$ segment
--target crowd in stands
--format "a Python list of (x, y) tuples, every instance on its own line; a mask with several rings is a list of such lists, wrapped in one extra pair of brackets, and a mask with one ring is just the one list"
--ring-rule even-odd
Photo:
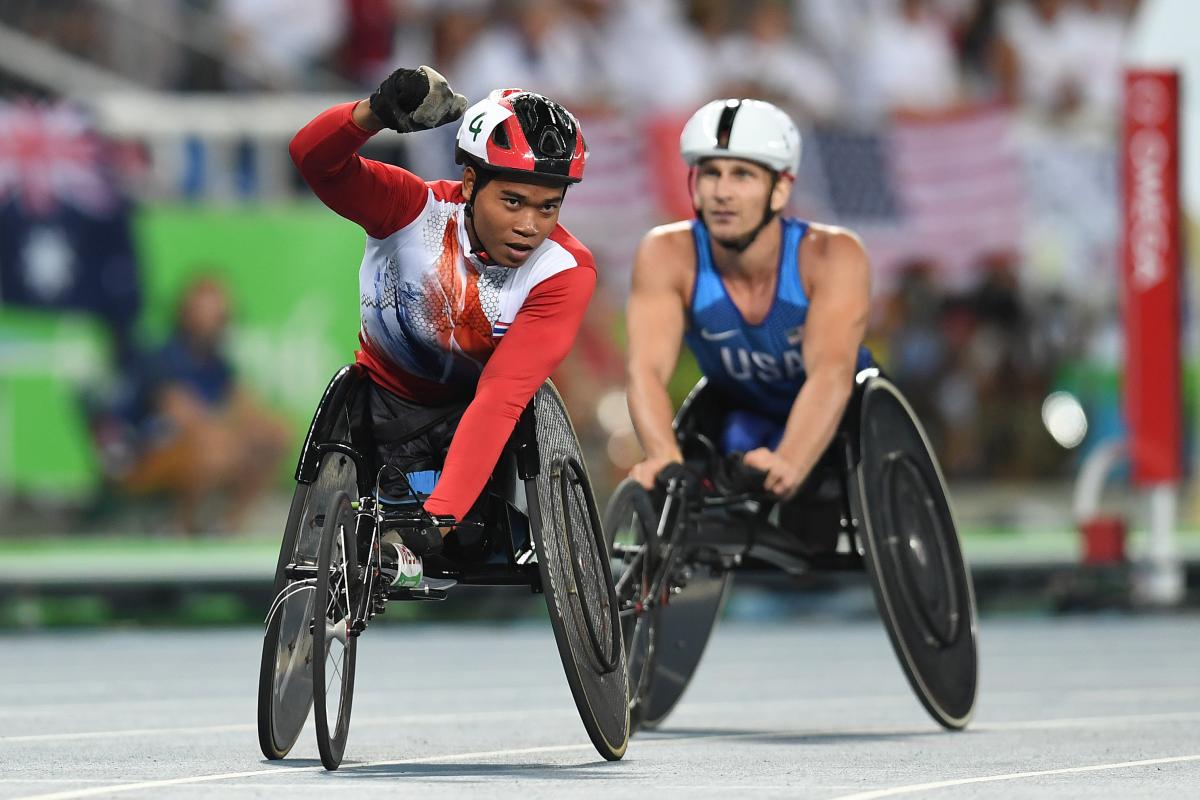
[[(1115, 140), (1120, 96), (1121, 52), (1138, 0), (110, 0), (64, 0), (47, 4), (29, 1), (0, 10), (4, 21), (150, 88), (175, 92), (316, 92), (363, 97), (396, 66), (433, 65), (472, 100), (499, 86), (522, 86), (556, 97), (583, 116), (612, 112), (634, 116), (688, 113), (715, 96), (752, 96), (772, 100), (789, 110), (806, 130), (828, 126), (876, 131), (897, 115), (934, 117), (966, 107), (1003, 106), (1048, 129)], [(1067, 459), (1038, 423), (1040, 402), (1053, 387), (1060, 367), (1089, 348), (1086, 315), (1067, 294), (1024, 286), (1016, 247), (1012, 253), (993, 254), (977, 265), (970, 285), (945, 286), (936, 265), (914, 258), (879, 295), (869, 343), (925, 419), (951, 477), (1001, 476), (1017, 479), (1063, 472)], [(592, 354), (591, 359), (618, 365), (605, 373), (619, 385), (619, 358)], [(611, 319), (600, 318), (594, 326), (611, 345)], [(577, 377), (593, 398), (604, 388)], [(601, 300), (602, 308), (619, 309), (620, 297)]]
[(1107, 123), (1115, 110), (1122, 43), (1139, 0), (116, 0), (60, 0), (54, 3), (10, 2), (0, 16), (37, 36), (154, 88), (173, 91), (310, 91), (372, 88), (397, 65), (433, 63), (471, 98), (500, 84), (532, 86), (577, 108), (635, 105), (649, 111), (691, 109), (714, 96), (753, 95), (783, 103), (808, 125), (831, 120), (875, 121), (892, 111), (940, 111), (964, 103), (1008, 101), (1049, 119)]

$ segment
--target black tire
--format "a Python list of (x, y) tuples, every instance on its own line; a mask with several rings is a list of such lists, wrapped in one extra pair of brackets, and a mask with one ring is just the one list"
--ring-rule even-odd
[(607, 760), (619, 760), (626, 752), (630, 730), (627, 668), (609, 561), (600, 523), (575, 434), (557, 391), (549, 381), (535, 395), (536, 432), (541, 466), (538, 476), (525, 482), (531, 531), (551, 621), (565, 673), (584, 726), (598, 752)]
[[(630, 666), (631, 716), (636, 728), (655, 728), (665, 720), (681, 699), (698, 667), (724, 605), (732, 580), (732, 574), (676, 558), (667, 586), (670, 593), (666, 600), (642, 617), (650, 623), (634, 631), (625, 630)], [(657, 526), (661, 512), (645, 488), (628, 478), (619, 485), (610, 500), (605, 516), (605, 529), (613, 539), (621, 535), (648, 536), (651, 532), (639, 523), (640, 530), (634, 531), (631, 524), (632, 517), (649, 519), (649, 527)]]
[(918, 420), (899, 391), (884, 378), (873, 378), (864, 390), (861, 414), (861, 457), (856, 474), (856, 513), (863, 522), (860, 532), (864, 560), (881, 616), (904, 673), (922, 705), (937, 722), (951, 731), (965, 728), (974, 712), (978, 678), (977, 617), (970, 573), (962, 553), (942, 474)]
[(654, 528), (659, 517), (648, 492), (635, 479), (627, 478), (616, 487), (606, 507), (603, 524), (610, 556), (610, 565), (621, 623), (628, 667), (631, 727), (634, 732), (640, 727), (653, 668), (655, 626), (658, 614), (657, 608), (644, 609), (641, 600), (648, 593), (650, 583), (654, 580), (652, 557), (646, 543), (654, 539)]
[[(285, 528), (274, 580), (273, 603), (268, 613), (260, 666), (257, 715), (260, 749), (269, 760), (285, 758), (299, 736), (312, 704), (312, 641), (311, 637), (312, 603), (315, 587), (314, 579), (290, 581), (285, 571), (290, 564), (316, 569), (325, 506), (331, 493), (340, 489), (351, 491), (356, 488), (354, 463), (345, 456), (335, 454), (323, 458), (315, 482), (296, 486)], [(286, 589), (289, 593), (281, 600), (281, 595)]]
[(359, 595), (356, 566), (355, 514), (350, 496), (345, 492), (337, 492), (327, 507), (318, 563), (313, 619), (313, 701), (317, 742), (322, 762), (328, 770), (335, 770), (340, 766), (348, 736), (352, 705), (357, 637), (347, 633)]

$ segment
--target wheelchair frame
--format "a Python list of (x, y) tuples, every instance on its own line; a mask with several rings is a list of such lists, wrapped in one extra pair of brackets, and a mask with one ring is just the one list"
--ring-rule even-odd
[[(352, 413), (357, 394), (369, 379), (357, 364), (342, 368), (330, 382), (316, 410), (295, 468), (297, 488), (277, 566), (275, 597), (267, 616), (267, 633), (260, 672), (259, 732), (261, 749), (268, 758), (282, 758), (290, 747), (275, 741), (270, 718), (275, 664), (271, 624), (297, 588), (319, 583), (321, 566), (297, 563), (299, 527), (310, 487), (318, 480), (324, 461), (331, 457), (345, 457), (354, 465), (357, 497), (350, 505), (353, 511), (354, 576), (345, 578), (351, 611), (340, 636), (348, 648), (390, 601), (443, 600), (453, 585), (527, 586), (535, 593), (545, 593), (568, 680), (588, 733), (601, 755), (610, 760), (622, 757), (628, 740), (627, 676), (607, 557), (585, 468), (574, 455), (555, 457), (549, 468), (561, 494), (562, 512), (541, 508), (537, 494), (543, 469), (536, 416), (539, 399), (558, 404), (557, 411), (566, 416), (553, 385), (548, 380), (523, 413), (481, 496), (485, 504), (482, 544), (484, 558), (474, 562), (455, 561), (443, 555), (424, 558), (424, 581), (416, 588), (388, 587), (380, 569), (380, 528), (422, 526), (432, 521), (417, 502), (409, 509), (383, 511), (374, 495), (375, 460), (368, 422)], [(569, 500), (580, 496), (588, 506), (583, 522), (592, 532), (586, 539), (600, 549), (590, 562), (603, 566), (584, 577), (576, 565), (584, 560), (571, 549), (573, 515)], [(335, 770), (340, 763), (346, 734), (339, 719), (340, 743), (331, 741), (322, 709), (318, 714), (318, 741), (324, 766)], [(587, 604), (585, 577), (603, 584), (595, 588), (601, 605), (608, 598), (610, 643), (603, 643)], [(579, 607), (556, 595), (553, 549), (566, 546), (571, 566), (570, 585), (563, 588)], [(599, 681), (601, 701), (614, 691), (613, 674), (619, 679), (619, 709), (625, 725), (597, 719), (605, 710), (594, 706)], [(567, 616), (573, 620), (582, 619), (590, 648), (579, 648), (597, 655), (593, 661), (577, 655), (572, 638), (581, 638), (576, 625), (568, 631)], [(523, 515), (528, 524), (524, 537), (517, 536), (514, 515)], [(326, 611), (314, 610), (313, 633)], [(434, 524), (453, 524), (451, 518), (432, 518)], [(325, 687), (314, 687), (313, 696), (323, 699)], [(548, 536), (547, 524), (563, 528)], [(587, 668), (600, 675), (589, 683)], [(578, 444), (570, 428), (570, 440), (577, 452)]]
[[(896, 591), (912, 593), (904, 581), (887, 580), (881, 572), (886, 554), (876, 539), (864, 486), (862, 434), (862, 403), (873, 381), (903, 406), (928, 452), (928, 444), (906, 400), (874, 367), (856, 376), (856, 386), (835, 437), (796, 496), (783, 504), (762, 489), (721, 496), (693, 496), (681, 477), (669, 480), (658, 507), (640, 510), (632, 497), (645, 491), (628, 480), (614, 493), (606, 519), (613, 559), (624, 559), (625, 570), (616, 582), (623, 620), (636, 626), (625, 630), (626, 645), (630, 648), (632, 699), (635, 725), (657, 726), (680, 699), (703, 653), (733, 572), (754, 562), (770, 565), (796, 576), (815, 571), (866, 571), (871, 578), (878, 608), (905, 674), (927, 711), (945, 728), (960, 729), (969, 721), (976, 677), (972, 675), (968, 709), (949, 712), (923, 678), (921, 658), (915, 658), (903, 609), (897, 609)], [(722, 417), (726, 409), (702, 379), (688, 396), (675, 418), (675, 429), (687, 462), (699, 456), (712, 465), (720, 456), (701, 426)], [(964, 645), (975, 665), (975, 608), (969, 573), (953, 535), (953, 550), (962, 570), (948, 581), (966, 581), (956, 612), (970, 634)], [(676, 643), (675, 662), (661, 679), (653, 662), (662, 628), (681, 629), (686, 622), (694, 639), (688, 653), (683, 634), (675, 631), (667, 638)], [(802, 535), (779, 524), (784, 509), (790, 520), (818, 520), (835, 529), (836, 536), (825, 536), (825, 547), (813, 547)], [(711, 579), (721, 582), (716, 602), (710, 597), (688, 598), (688, 587), (697, 566), (710, 570)], [(631, 504), (639, 520), (635, 533), (642, 541), (628, 548), (615, 540), (625, 504)], [(634, 599), (627, 597), (631, 575), (647, 561), (654, 564), (651, 580), (639, 576), (644, 588)], [(947, 500), (939, 467), (929, 454), (944, 506)], [(683, 619), (688, 613), (676, 606), (693, 603), (692, 621)], [(645, 648), (641, 656), (631, 651), (635, 641)], [(945, 514), (954, 533), (953, 516), (946, 505)], [(641, 518), (653, 511), (649, 525)]]

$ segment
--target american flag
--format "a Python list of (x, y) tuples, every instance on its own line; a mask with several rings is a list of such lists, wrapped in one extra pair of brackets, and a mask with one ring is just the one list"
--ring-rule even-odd
[(91, 214), (103, 214), (110, 211), (116, 199), (109, 176), (103, 172), (101, 143), (84, 115), (70, 107), (38, 105), (28, 102), (0, 103), (0, 204), (14, 202), (34, 217), (53, 214), (60, 204)]
[(1000, 252), (1009, 253), (1020, 246), (1023, 224), (1023, 164), (1014, 139), (1014, 119), (1009, 109), (984, 107), (933, 118), (899, 118), (883, 132), (820, 131), (809, 138), (816, 175), (810, 170), (801, 176), (801, 198), (818, 214), (826, 210), (833, 221), (853, 229), (865, 239), (875, 272), (882, 283), (889, 283), (898, 268), (915, 259), (931, 260), (947, 280), (966, 282), (982, 256)]

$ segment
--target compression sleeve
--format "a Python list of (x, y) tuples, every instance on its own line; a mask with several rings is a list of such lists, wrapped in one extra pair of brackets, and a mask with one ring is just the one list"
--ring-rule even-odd
[(450, 515), (461, 520), (478, 498), (521, 414), (534, 394), (571, 349), (596, 283), (594, 268), (582, 266), (560, 272), (537, 285), (530, 293), (483, 370), (474, 398), (463, 415), (450, 446), (439, 483), (425, 504), (426, 510), (435, 515)]
[(289, 149), (293, 161), (312, 190), (330, 209), (360, 225), (372, 238), (383, 238), (404, 227), (416, 218), (427, 201), (428, 188), (420, 178), (399, 167), (363, 158), (356, 151), (373, 135), (354, 122), (351, 115), (356, 101), (331, 107), (303, 127), (292, 140)]

